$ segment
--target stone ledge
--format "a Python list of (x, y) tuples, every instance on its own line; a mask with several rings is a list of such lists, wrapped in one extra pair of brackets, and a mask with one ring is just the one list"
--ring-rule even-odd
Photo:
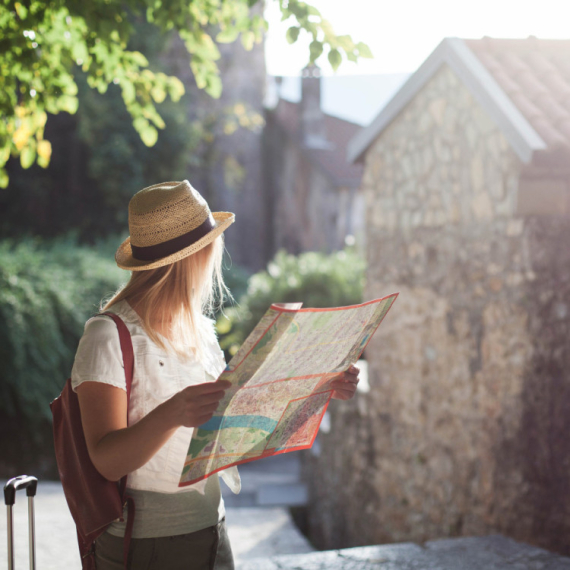
[(251, 560), (237, 566), (237, 570), (512, 570), (570, 570), (570, 559), (499, 535), (483, 537), (471, 537), (431, 541), (422, 546), (412, 543), (408, 543), (363, 547), (296, 555), (277, 556), (266, 559)]

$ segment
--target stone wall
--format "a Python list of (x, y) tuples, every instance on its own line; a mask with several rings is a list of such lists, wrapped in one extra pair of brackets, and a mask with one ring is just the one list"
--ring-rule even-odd
[(366, 298), (376, 298), (399, 290), (400, 296), (365, 352), (370, 372), (370, 393), (361, 393), (350, 403), (334, 402), (330, 405), (331, 431), (319, 435), (318, 453), (307, 454), (305, 465), (310, 488), (309, 532), (317, 547), (328, 548), (501, 532), (523, 541), (570, 553), (570, 356), (570, 219), (567, 215), (541, 216), (517, 213), (518, 190), (528, 173), (511, 150), (506, 139), (448, 67), (441, 68), (368, 150), (363, 183), (367, 208), (367, 244), (369, 265)]

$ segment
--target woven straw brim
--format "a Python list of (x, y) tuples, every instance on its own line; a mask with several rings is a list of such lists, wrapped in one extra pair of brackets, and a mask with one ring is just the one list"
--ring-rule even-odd
[(174, 263), (198, 251), (210, 243), (234, 222), (235, 218), (234, 214), (229, 212), (214, 212), (212, 215), (216, 223), (215, 227), (203, 237), (193, 244), (179, 251), (165, 257), (151, 261), (140, 261), (133, 258), (130, 240), (130, 236), (118, 247), (115, 257), (116, 263), (120, 268), (133, 271), (139, 271), (153, 269)]

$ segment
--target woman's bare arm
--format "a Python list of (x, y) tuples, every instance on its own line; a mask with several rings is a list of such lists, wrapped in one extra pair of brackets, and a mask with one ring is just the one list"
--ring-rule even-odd
[(167, 441), (180, 426), (195, 427), (207, 422), (212, 416), (230, 383), (226, 381), (217, 381), (188, 387), (160, 405), (134, 425), (127, 427), (127, 399), (126, 392), (119, 388), (98, 382), (84, 382), (77, 389), (84, 433), (90, 457), (97, 470), (107, 479), (115, 481), (145, 464)]

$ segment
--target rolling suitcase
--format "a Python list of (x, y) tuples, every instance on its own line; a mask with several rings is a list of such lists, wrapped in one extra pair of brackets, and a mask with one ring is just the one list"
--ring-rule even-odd
[(4, 485), (4, 496), (7, 509), (8, 551), (8, 570), (14, 570), (14, 548), (13, 525), (13, 508), (16, 498), (16, 492), (22, 489), (26, 489), (26, 494), (28, 498), (29, 548), (29, 554), (30, 570), (35, 570), (36, 566), (35, 531), (34, 499), (37, 488), (37, 477), (22, 475), (11, 479)]

